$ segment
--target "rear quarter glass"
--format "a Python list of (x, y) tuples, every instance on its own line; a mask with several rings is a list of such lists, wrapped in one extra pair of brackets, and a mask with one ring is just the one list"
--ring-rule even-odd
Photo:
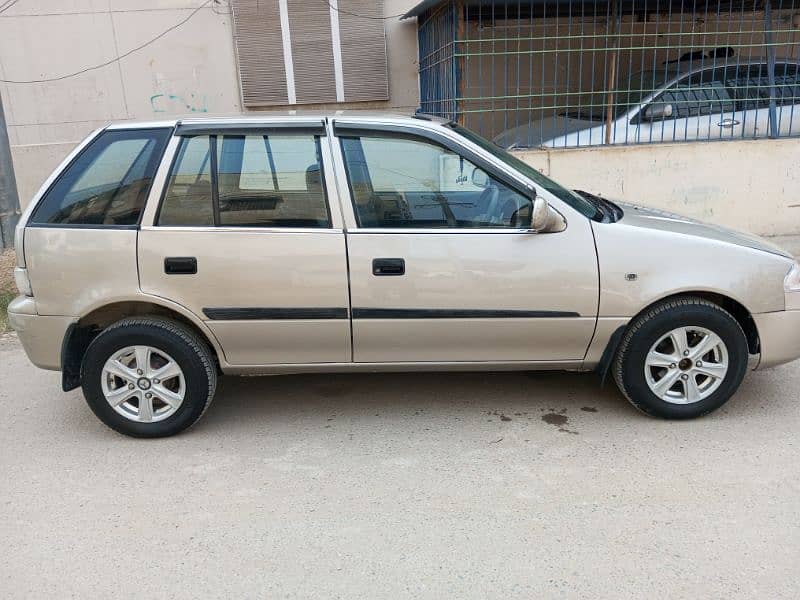
[(171, 133), (172, 128), (154, 128), (155, 129), (107, 130), (99, 135), (68, 165), (46, 192), (27, 223), (32, 226), (127, 227), (137, 226), (156, 171)]

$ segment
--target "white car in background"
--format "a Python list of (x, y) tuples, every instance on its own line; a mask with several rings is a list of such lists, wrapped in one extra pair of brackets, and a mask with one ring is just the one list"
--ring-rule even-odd
[[(615, 93), (610, 141), (614, 144), (767, 137), (769, 133), (770, 84), (766, 59), (754, 59), (736, 64), (720, 64), (707, 58), (702, 61), (678, 61), (632, 75), (626, 89)], [(570, 147), (603, 145), (606, 139), (607, 95), (604, 91), (589, 96), (584, 106), (509, 129), (495, 137), (493, 141), (503, 148)], [(775, 88), (777, 132), (780, 136), (800, 133), (800, 72), (796, 61), (778, 60), (775, 69)]]

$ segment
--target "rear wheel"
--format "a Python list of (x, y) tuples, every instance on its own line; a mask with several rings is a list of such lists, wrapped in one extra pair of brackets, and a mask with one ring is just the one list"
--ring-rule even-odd
[(709, 413), (724, 404), (737, 390), (747, 369), (748, 347), (744, 332), (733, 316), (717, 305), (700, 298), (688, 297), (666, 301), (653, 307), (634, 321), (622, 339), (614, 364), (614, 376), (619, 388), (632, 404), (647, 414), (668, 419), (694, 418)]
[(91, 409), (106, 425), (124, 434), (137, 437), (162, 437), (176, 434), (194, 424), (203, 414), (213, 399), (217, 378), (212, 355), (205, 342), (183, 325), (169, 320), (156, 318), (132, 318), (123, 320), (105, 329), (89, 346), (83, 361), (82, 378), (84, 395)]

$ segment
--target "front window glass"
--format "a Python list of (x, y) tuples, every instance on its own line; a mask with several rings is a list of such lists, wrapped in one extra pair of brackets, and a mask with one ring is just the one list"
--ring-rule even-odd
[[(734, 109), (734, 103), (725, 82), (728, 70), (721, 68), (696, 74), (675, 84), (656, 98), (649, 106), (651, 110), (658, 109), (659, 116), (657, 120), (685, 118), (723, 113)], [(666, 115), (663, 107), (667, 106), (671, 107)]]
[(485, 172), (464, 158), (443, 147), (418, 137), (377, 134), (359, 137), (342, 137), (341, 141), (359, 224), (363, 227), (406, 228), (524, 228), (529, 227), (531, 214), (531, 200)]
[(521, 173), (540, 187), (544, 189), (582, 214), (590, 218), (599, 218), (598, 209), (591, 203), (575, 192), (564, 187), (541, 173), (536, 169), (495, 144), (473, 132), (459, 125), (452, 124), (451, 127), (461, 135), (490, 153), (500, 160)]
[(31, 224), (49, 224), (103, 226), (128, 226), (137, 224), (165, 145), (170, 133), (169, 129), (117, 130), (106, 131), (93, 141), (61, 175), (47, 192), (31, 218)]

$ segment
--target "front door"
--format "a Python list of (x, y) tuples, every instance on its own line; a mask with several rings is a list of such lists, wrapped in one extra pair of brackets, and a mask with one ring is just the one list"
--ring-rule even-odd
[(444, 362), (580, 361), (584, 356), (595, 326), (598, 297), (597, 261), (589, 221), (583, 217), (572, 218), (560, 233), (536, 234), (528, 231), (531, 215), (531, 194), (469, 153), (458, 152), (458, 143), (433, 139), (424, 129), (404, 131), (350, 129), (337, 122), (337, 136), (353, 201), (355, 226), (348, 231), (353, 327), (354, 361), (363, 363)]
[(321, 122), (314, 128), (200, 131), (189, 127), (171, 147), (177, 151), (157, 213), (139, 233), (139, 266), (142, 291), (177, 302), (204, 320), (220, 343), (229, 364), (249, 365), (350, 362), (351, 353), (346, 253), (340, 215), (330, 212), (326, 196), (326, 162), (323, 158), (324, 129)]

